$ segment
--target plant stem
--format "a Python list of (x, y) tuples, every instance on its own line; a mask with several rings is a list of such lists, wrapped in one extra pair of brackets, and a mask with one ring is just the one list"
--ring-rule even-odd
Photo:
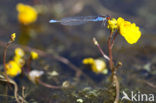
[(118, 78), (116, 74), (116, 72), (118, 68), (117, 66), (115, 67), (114, 65), (112, 53), (112, 49), (114, 44), (115, 39), (118, 33), (116, 32), (114, 36), (113, 37), (113, 32), (111, 31), (110, 35), (107, 42), (108, 43), (108, 47), (109, 57), (110, 58), (109, 62), (110, 68), (112, 72), (112, 81), (113, 85), (115, 88), (116, 95), (115, 98), (114, 103), (118, 103), (119, 99), (119, 94), (120, 88)]
[(113, 68), (114, 70), (113, 66), (114, 66), (113, 62), (112, 51), (112, 46), (111, 48), (112, 43), (111, 43), (113, 32), (111, 31), (110, 35), (107, 42), (108, 46), (108, 51), (110, 60), (109, 61), (110, 69), (112, 70), (112, 74), (114, 71)]
[(98, 48), (103, 57), (109, 61), (110, 59), (104, 52), (98, 42), (94, 36), (93, 41), (94, 43)]
[(23, 100), (20, 102), (24, 103), (25, 95), (25, 86), (22, 86), (22, 96)]
[[(15, 81), (8, 77), (8, 80), (6, 80), (5, 78), (0, 78), (0, 81), (2, 81), (8, 83), (8, 84), (12, 84), (14, 86), (14, 95), (17, 103), (22, 103), (19, 101), (23, 99), (21, 96), (19, 96), (19, 94), (18, 94), (18, 86)], [(8, 81), (9, 80), (9, 81)]]
[(45, 87), (55, 89), (61, 89), (61, 87), (52, 85), (45, 83), (39, 79), (37, 79), (37, 82)]
[(31, 69), (31, 64), (32, 60), (30, 56), (27, 61), (27, 68), (26, 73), (29, 73)]
[(113, 48), (114, 44), (114, 42), (118, 34), (118, 33), (117, 31), (113, 37), (111, 44), (111, 48)]
[(116, 86), (115, 90), (116, 88), (116, 95), (114, 103), (118, 103), (119, 99), (120, 94), (119, 96), (120, 88), (120, 87), (118, 79), (116, 73), (114, 76), (113, 74), (113, 79), (115, 83), (115, 88)]
[(7, 72), (6, 63), (6, 58), (7, 50), (9, 46), (12, 42), (13, 41), (9, 41), (6, 45), (4, 49), (3, 56), (3, 63), (5, 76), (6, 80), (9, 81), (8, 76), (6, 72)]

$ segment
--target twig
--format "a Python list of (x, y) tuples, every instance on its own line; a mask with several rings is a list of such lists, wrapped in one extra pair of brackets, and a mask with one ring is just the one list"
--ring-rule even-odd
[(151, 87), (156, 89), (156, 85), (155, 85), (152, 83), (144, 80), (145, 83)]
[(103, 57), (109, 61), (110, 59), (104, 52), (98, 42), (94, 36), (93, 41), (94, 43), (98, 48)]
[(37, 82), (45, 87), (55, 89), (60, 89), (62, 87), (52, 85), (45, 83), (39, 79), (37, 79)]

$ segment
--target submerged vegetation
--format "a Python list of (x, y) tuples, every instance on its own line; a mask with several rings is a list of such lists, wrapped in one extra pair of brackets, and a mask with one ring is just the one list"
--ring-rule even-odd
[[(73, 44), (68, 42), (73, 35), (71, 35), (67, 38), (62, 34), (60, 42), (58, 39), (59, 35), (59, 31), (63, 30), (63, 33), (69, 33), (71, 27), (61, 26), (58, 24), (54, 24), (50, 31), (46, 24), (43, 31), (42, 23), (48, 23), (49, 19), (44, 17), (45, 21), (40, 18), (47, 13), (44, 5), (37, 0), (33, 0), (32, 5), (24, 3), (16, 3), (16, 13), (19, 29), (15, 29), (13, 34), (6, 37), (10, 40), (6, 42), (0, 40), (1, 52), (0, 73), (0, 92), (0, 101), (5, 103), (14, 101), (18, 103), (41, 103), (45, 102), (52, 103), (126, 103), (130, 103), (134, 102), (129, 98), (123, 96), (130, 96), (131, 85), (137, 86), (139, 87), (133, 91), (141, 95), (143, 94), (137, 92), (140, 88), (144, 88), (145, 85), (151, 88), (152, 92), (156, 87), (154, 84), (144, 79), (140, 79), (139, 75), (136, 76), (135, 72), (138, 73), (146, 73), (145, 76), (149, 77), (155, 75), (152, 71), (155, 66), (155, 59), (153, 59), (148, 63), (141, 66), (140, 62), (144, 62), (144, 56), (148, 52), (144, 51), (143, 57), (140, 53), (136, 55), (133, 50), (142, 52), (142, 50), (138, 49), (136, 44), (140, 41), (143, 35), (137, 23), (133, 23), (125, 19), (120, 15), (116, 18), (112, 16), (85, 16), (64, 18), (60, 20), (50, 20), (50, 23), (60, 23), (64, 25), (70, 25), (70, 26), (83, 24), (89, 22), (101, 22), (105, 32), (100, 32), (102, 39), (95, 35), (90, 37), (84, 36), (82, 40), (75, 36), (72, 41), (78, 41), (79, 46), (71, 45)], [(37, 34), (41, 32), (43, 33), (49, 30), (50, 34), (57, 34), (52, 36), (46, 35), (41, 36)], [(128, 44), (126, 44), (126, 49), (119, 48), (124, 42), (123, 37)], [(88, 46), (87, 41), (92, 42), (92, 38), (94, 42), (90, 44), (91, 50)], [(135, 81), (129, 83), (127, 78), (130, 78)], [(88, 33), (90, 27), (83, 27)], [(138, 81), (144, 85), (138, 86)], [(65, 48), (66, 42), (69, 48)], [(58, 6), (60, 11), (61, 13), (61, 6)], [(136, 70), (130, 69), (132, 68), (139, 68)], [(131, 58), (134, 54), (136, 58)], [(129, 44), (135, 45), (129, 47)], [(129, 74), (124, 72), (128, 70)], [(117, 38), (121, 36), (121, 40)], [(140, 61), (136, 57), (141, 58)], [(73, 50), (78, 48), (78, 51)], [(59, 45), (58, 40), (62, 46)], [(107, 46), (103, 45), (107, 43)]]

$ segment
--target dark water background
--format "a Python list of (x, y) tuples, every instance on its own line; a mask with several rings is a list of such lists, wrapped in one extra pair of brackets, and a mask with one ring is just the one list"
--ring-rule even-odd
[[(156, 85), (156, 30), (156, 6), (155, 8), (156, 0), (0, 0), (0, 41), (8, 42), (8, 37), (11, 33), (16, 32), (17, 34), (17, 39), (15, 43), (28, 46), (42, 50), (49, 53), (53, 53), (67, 58), (75, 65), (83, 69), (85, 68), (82, 64), (82, 59), (86, 57), (92, 57), (97, 58), (101, 57), (101, 56), (98, 50), (94, 45), (92, 41), (92, 37), (96, 37), (105, 52), (107, 53), (107, 48), (106, 41), (110, 32), (100, 23), (89, 23), (84, 25), (78, 26), (63, 26), (59, 24), (49, 24), (48, 21), (53, 18), (58, 19), (65, 17), (75, 16), (102, 15), (109, 15), (112, 17), (123, 17), (127, 20), (134, 22), (139, 26), (142, 32), (142, 36), (140, 40), (136, 44), (132, 45), (128, 44), (120, 35), (115, 42), (115, 46), (113, 50), (113, 54), (115, 62), (122, 61), (123, 65), (121, 69), (118, 72), (119, 79), (121, 84), (121, 90), (134, 91), (140, 91), (143, 93), (151, 93), (155, 94), (156, 89), (151, 87), (144, 82), (144, 80), (148, 81)], [(25, 99), (30, 103), (76, 103), (76, 99), (81, 98), (87, 103), (101, 103), (105, 100), (111, 101), (111, 98), (106, 91), (108, 87), (107, 82), (108, 75), (97, 75), (91, 72), (88, 69), (83, 72), (88, 75), (94, 82), (92, 85), (89, 80), (83, 77), (78, 84), (71, 89), (63, 90), (57, 90), (49, 89), (39, 85), (34, 85), (24, 77), (19, 77), (19, 89), (23, 84), (26, 88), (26, 92), (28, 95)], [(48, 57), (40, 57), (40, 59), (33, 63), (32, 66), (33, 69), (37, 69), (44, 70), (46, 73), (41, 79), (48, 83), (53, 84), (60, 85), (63, 81), (67, 80), (72, 83), (75, 77), (75, 72), (65, 64), (59, 62), (52, 58)], [(28, 28), (21, 26), (18, 22), (17, 17), (16, 4), (21, 2), (22, 3), (33, 5), (37, 10), (41, 11), (36, 22)], [(5, 103), (3, 92), (4, 85), (2, 85), (0, 89), (0, 101), (4, 101), (2, 102)], [(60, 74), (56, 77), (51, 77), (47, 74), (52, 71), (55, 70)], [(0, 50), (0, 65), (2, 65), (2, 56), (3, 48), (1, 45)], [(8, 98), (9, 103), (12, 103), (16, 100), (14, 99), (12, 93), (9, 94), (13, 97)], [(8, 56), (7, 60), (9, 60), (13, 54), (13, 50), (8, 51)], [(43, 69), (47, 66), (49, 67), (47, 70)], [(85, 95), (91, 95), (88, 99)], [(89, 90), (84, 90), (84, 88), (89, 88)]]

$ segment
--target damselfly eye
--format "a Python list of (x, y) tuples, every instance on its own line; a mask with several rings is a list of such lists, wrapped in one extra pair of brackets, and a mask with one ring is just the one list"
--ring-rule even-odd
[(112, 18), (109, 16), (107, 16), (106, 19), (109, 20)]
[(112, 18), (108, 15), (104, 15), (106, 16), (100, 16), (107, 19), (105, 20), (110, 20)]

